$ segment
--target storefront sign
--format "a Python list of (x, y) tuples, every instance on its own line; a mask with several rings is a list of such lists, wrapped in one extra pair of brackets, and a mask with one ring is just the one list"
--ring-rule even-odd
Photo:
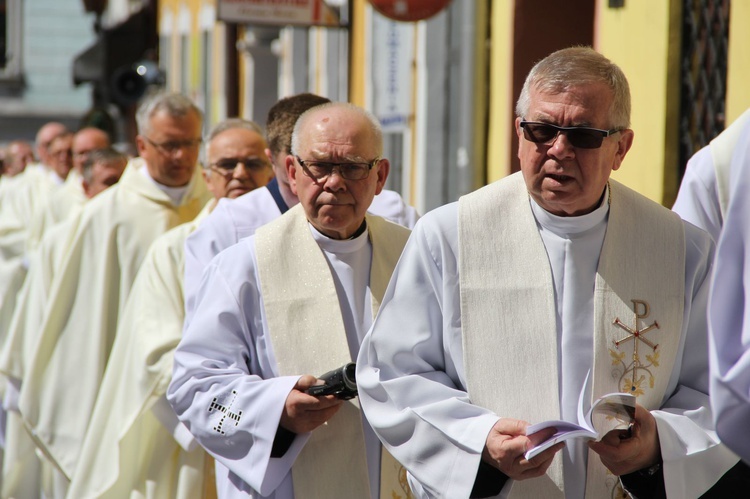
[(232, 23), (252, 24), (314, 26), (342, 27), (348, 24), (345, 11), (347, 3), (339, 0), (218, 0), (217, 16), (219, 20)]

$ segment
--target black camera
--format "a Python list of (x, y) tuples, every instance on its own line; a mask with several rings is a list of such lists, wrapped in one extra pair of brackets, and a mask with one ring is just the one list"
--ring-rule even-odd
[(333, 395), (342, 400), (347, 400), (358, 396), (355, 371), (356, 366), (355, 363), (348, 363), (342, 367), (328, 372), (318, 378), (325, 383), (321, 385), (315, 385), (309, 388), (306, 393), (316, 396)]

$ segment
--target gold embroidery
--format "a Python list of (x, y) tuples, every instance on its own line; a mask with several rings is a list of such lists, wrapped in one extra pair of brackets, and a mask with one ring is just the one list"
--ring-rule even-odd
[[(633, 348), (632, 361), (629, 365), (625, 361), (625, 352), (619, 352), (609, 349), (613, 365), (621, 364), (623, 369), (619, 382), (624, 392), (631, 393), (636, 396), (644, 394), (644, 382), (647, 376), (649, 388), (654, 388), (655, 379), (649, 367), (658, 367), (659, 359), (658, 344), (648, 339), (644, 335), (654, 329), (661, 329), (657, 321), (642, 329), (638, 327), (639, 322), (650, 315), (650, 307), (647, 301), (632, 299), (633, 309), (635, 313), (634, 328), (626, 326), (619, 318), (615, 318), (613, 324), (628, 332), (628, 335), (618, 340), (613, 340), (616, 349), (619, 350), (622, 344), (633, 340)], [(652, 353), (645, 356), (646, 364), (641, 359), (638, 346), (641, 342), (652, 349)], [(633, 375), (626, 379), (629, 373)]]
[(398, 485), (401, 490), (391, 490), (390, 497), (392, 499), (416, 499), (412, 492), (408, 484), (407, 476), (407, 472), (405, 468), (399, 463), (394, 461), (394, 467), (396, 471), (398, 479)]

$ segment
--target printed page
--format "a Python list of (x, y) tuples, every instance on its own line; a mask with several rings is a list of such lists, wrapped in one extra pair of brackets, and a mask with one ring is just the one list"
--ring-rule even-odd
[(558, 420), (545, 421), (527, 427), (526, 434), (531, 435), (547, 428), (554, 427), (557, 431), (551, 437), (525, 452), (526, 459), (530, 459), (559, 442), (565, 441), (573, 438), (584, 438), (600, 440), (611, 430), (627, 430), (634, 421), (636, 400), (633, 395), (625, 393), (611, 393), (598, 398), (592, 405), (589, 411), (584, 415), (585, 394), (589, 379), (588, 375), (584, 386), (579, 396), (578, 412), (579, 424)]

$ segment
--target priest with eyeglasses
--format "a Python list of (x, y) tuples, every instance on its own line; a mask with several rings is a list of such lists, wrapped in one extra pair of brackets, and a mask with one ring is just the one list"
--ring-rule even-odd
[(349, 103), (329, 103), (309, 109), (296, 122), (286, 163), (289, 185), (299, 203), (252, 235), (218, 254), (208, 265), (195, 298), (194, 313), (175, 352), (173, 377), (166, 396), (180, 419), (217, 462), (217, 490), (219, 497), (322, 498), (371, 498), (405, 496), (405, 472), (382, 448), (354, 400), (339, 399), (335, 394), (307, 394), (313, 385), (324, 383), (316, 377), (355, 361), (361, 341), (371, 324), (410, 230), (367, 212), (373, 199), (383, 188), (391, 165), (382, 156), (382, 133), (375, 116)]
[[(664, 208), (609, 177), (619, 169), (632, 144), (629, 86), (621, 69), (591, 48), (579, 47), (557, 51), (536, 64), (528, 76), (515, 109), (521, 171), (430, 212), (417, 223), (394, 274), (377, 319), (362, 345), (356, 369), (362, 409), (387, 450), (405, 466), (416, 497), (602, 498), (607, 497), (697, 497), (722, 484), (720, 478), (739, 461), (716, 437), (709, 410), (706, 305), (714, 247), (709, 236)], [(578, 439), (556, 444), (534, 458), (524, 458), (525, 451), (555, 431), (527, 434), (527, 425), (554, 419), (578, 423), (579, 398), (585, 410), (601, 395), (622, 391), (636, 396), (635, 422), (629, 430), (614, 430), (597, 442)], [(731, 498), (731, 483), (719, 491)]]

